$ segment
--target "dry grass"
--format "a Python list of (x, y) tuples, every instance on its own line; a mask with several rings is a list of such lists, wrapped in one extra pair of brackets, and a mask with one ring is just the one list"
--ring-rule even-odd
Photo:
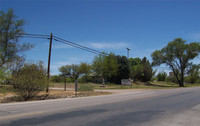
[[(64, 98), (73, 98), (75, 97), (75, 93), (74, 91), (70, 91), (54, 90), (50, 90), (48, 97), (46, 97), (46, 93), (44, 91), (39, 93), (35, 98), (30, 100), (30, 101), (41, 100), (53, 99)], [(17, 94), (13, 92), (9, 92), (5, 93), (4, 94), (0, 92), (0, 103), (2, 103), (17, 102), (22, 101), (17, 95)], [(91, 91), (86, 91), (82, 92), (78, 92), (77, 94), (77, 97), (83, 97), (92, 96), (105, 95), (112, 94), (108, 92), (104, 92), (96, 91), (97, 92)]]

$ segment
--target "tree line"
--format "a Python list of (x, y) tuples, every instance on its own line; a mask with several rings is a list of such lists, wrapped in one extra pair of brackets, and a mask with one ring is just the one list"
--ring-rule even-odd
[[(82, 82), (96, 81), (94, 80), (97, 79), (101, 79), (102, 84), (103, 83), (108, 82), (117, 84), (121, 84), (121, 80), (123, 79), (127, 79), (131, 78), (135, 81), (137, 80), (146, 82), (151, 80), (152, 76), (153, 76), (154, 72), (150, 63), (145, 56), (143, 59), (137, 58), (133, 58), (127, 59), (127, 57), (125, 56), (116, 55), (113, 53), (108, 54), (110, 55), (99, 55), (95, 56), (91, 64), (85, 63), (76, 64), (68, 65), (61, 66), (59, 69), (60, 73), (60, 77), (70, 78), (73, 82), (74, 81), (80, 78), (81, 78)], [(56, 81), (60, 81), (63, 79), (58, 79), (58, 76), (53, 76), (52, 79)]]

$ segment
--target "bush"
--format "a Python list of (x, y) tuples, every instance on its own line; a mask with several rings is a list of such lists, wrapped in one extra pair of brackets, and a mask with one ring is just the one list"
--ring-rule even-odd
[(163, 72), (162, 72), (157, 75), (158, 81), (165, 81), (167, 77), (167, 73)]
[(58, 75), (54, 75), (50, 77), (52, 78), (50, 80), (55, 83), (60, 83), (64, 82), (64, 77)]
[(44, 68), (42, 64), (40, 63), (39, 65), (35, 64), (25, 64), (21, 69), (16, 72), (15, 76), (13, 76), (13, 82), (17, 90), (18, 94), (22, 100), (26, 100), (26, 101), (33, 98), (41, 91), (45, 89), (47, 82), (46, 73)]
[(94, 86), (90, 85), (81, 85), (78, 90), (79, 91), (94, 91)]
[(78, 82), (83, 83), (85, 83), (92, 82), (92, 78), (89, 76), (83, 75), (85, 76), (80, 77), (78, 80)]
[(10, 71), (9, 71), (4, 67), (0, 67), (0, 84), (6, 84), (11, 77)]

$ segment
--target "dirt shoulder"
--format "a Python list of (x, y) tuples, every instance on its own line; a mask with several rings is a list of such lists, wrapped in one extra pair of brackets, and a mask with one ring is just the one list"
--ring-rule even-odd
[[(72, 90), (66, 90), (66, 91), (59, 89), (55, 90), (50, 90), (48, 97), (46, 97), (46, 93), (44, 91), (39, 93), (35, 98), (30, 100), (31, 101), (47, 100), (51, 99), (68, 98), (72, 98), (76, 97), (75, 94), (76, 93)], [(3, 103), (17, 102), (21, 102), (24, 100), (22, 100), (18, 97), (16, 93), (12, 92), (9, 92), (4, 94), (0, 93), (0, 104)], [(84, 91), (82, 92), (77, 92), (77, 97), (83, 97), (94, 96), (105, 95), (112, 94), (112, 92), (106, 91)]]
[(101, 89), (96, 89), (95, 91), (99, 92), (97, 91), (102, 92), (110, 92), (112, 94), (123, 94), (135, 92), (148, 91), (146, 90), (150, 91), (153, 90), (157, 90), (159, 89), (105, 89), (107, 90)]

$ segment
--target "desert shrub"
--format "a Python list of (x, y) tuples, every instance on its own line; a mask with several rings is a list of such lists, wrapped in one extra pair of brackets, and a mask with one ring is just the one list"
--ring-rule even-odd
[(90, 85), (81, 85), (78, 89), (78, 91), (94, 91), (94, 86)]
[(54, 75), (50, 77), (52, 78), (50, 80), (55, 83), (60, 83), (64, 82), (64, 77), (58, 75)]
[(4, 67), (0, 67), (0, 84), (8, 84), (6, 83), (10, 80), (11, 76), (10, 71), (8, 70)]
[(24, 66), (19, 70), (17, 72), (13, 78), (13, 82), (16, 87), (17, 91), (17, 92), (19, 96), (22, 100), (26, 100), (26, 101), (33, 98), (41, 91), (45, 89), (47, 82), (46, 73), (44, 68), (42, 64), (41, 63), (39, 64), (24, 64)]

